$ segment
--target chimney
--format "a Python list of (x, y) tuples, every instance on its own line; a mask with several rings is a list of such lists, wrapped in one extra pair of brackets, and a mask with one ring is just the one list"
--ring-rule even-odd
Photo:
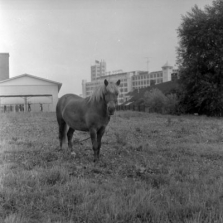
[(8, 79), (9, 79), (9, 53), (0, 53), (0, 81), (2, 81)]

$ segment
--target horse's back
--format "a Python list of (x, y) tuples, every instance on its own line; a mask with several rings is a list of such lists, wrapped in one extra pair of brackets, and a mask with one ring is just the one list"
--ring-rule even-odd
[(58, 100), (62, 99), (60, 100), (64, 100), (65, 98), (65, 100), (74, 99), (83, 99), (83, 98), (75, 94), (66, 94), (64, 95)]
[(83, 100), (83, 98), (77, 95), (73, 94), (66, 94), (64, 95), (60, 98), (59, 98), (56, 108), (57, 117), (59, 114), (59, 116), (61, 115), (63, 110), (70, 102), (75, 101), (79, 101)]

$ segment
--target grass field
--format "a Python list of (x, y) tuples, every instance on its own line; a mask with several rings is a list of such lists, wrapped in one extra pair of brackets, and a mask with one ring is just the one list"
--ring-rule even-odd
[(82, 141), (88, 137), (88, 133), (76, 132), (74, 138), (76, 157), (69, 155), (66, 144), (63, 151), (59, 151), (58, 131), (55, 113), (0, 114), (0, 222), (9, 223), (58, 223), (101, 222), (105, 223), (132, 222), (188, 222), (223, 222), (223, 119), (189, 116), (169, 116), (127, 111), (129, 112), (118, 112), (112, 119), (102, 140), (102, 146), (100, 160), (97, 164), (93, 163), (93, 153), (90, 140)]

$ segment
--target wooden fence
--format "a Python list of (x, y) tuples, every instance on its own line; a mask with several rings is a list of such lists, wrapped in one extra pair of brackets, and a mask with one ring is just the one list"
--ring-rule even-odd
[[(41, 110), (40, 103), (32, 103), (30, 106), (30, 111), (27, 106), (27, 110), (26, 111), (25, 106), (24, 104), (10, 104), (0, 105), (0, 113), (17, 112), (23, 112), (27, 111), (34, 112), (40, 112)], [(42, 111), (47, 112), (49, 112), (52, 105), (51, 103), (42, 103)]]
[(144, 105), (118, 105), (116, 108), (117, 111), (124, 110), (124, 111), (127, 110), (136, 111), (145, 112), (149, 112), (149, 107), (148, 107)]

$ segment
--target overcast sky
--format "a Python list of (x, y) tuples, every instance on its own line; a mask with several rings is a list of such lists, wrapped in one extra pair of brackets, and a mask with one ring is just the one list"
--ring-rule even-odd
[(213, 0), (0, 0), (0, 52), (8, 52), (10, 55), (10, 77), (12, 77), (26, 73), (63, 83), (59, 96), (68, 93), (81, 94), (82, 90), (81, 82), (83, 78), (90, 81), (90, 66), (94, 64), (95, 60), (105, 60), (107, 65), (107, 71), (120, 70), (126, 71), (141, 70), (147, 70), (147, 57), (149, 57), (149, 71), (158, 71), (167, 61), (176, 68), (176, 48), (178, 45), (178, 39), (176, 30), (179, 26), (181, 22), (181, 16), (187, 14), (196, 3), (202, 10), (206, 4), (211, 5)]

